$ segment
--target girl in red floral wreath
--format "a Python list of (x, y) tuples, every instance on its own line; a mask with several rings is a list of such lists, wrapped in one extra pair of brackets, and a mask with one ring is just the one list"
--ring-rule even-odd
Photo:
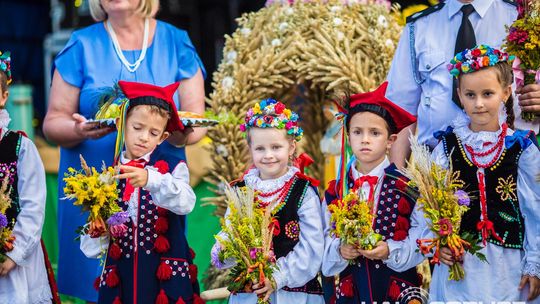
[(205, 303), (198, 295), (199, 291), (193, 257), (185, 236), (185, 215), (191, 212), (195, 205), (196, 197), (189, 183), (189, 172), (185, 163), (171, 155), (158, 154), (155, 148), (167, 138), (171, 132), (184, 129), (179, 119), (173, 99), (178, 83), (163, 88), (147, 84), (121, 81), (118, 84), (129, 101), (123, 107), (121, 117), (117, 120), (118, 134), (115, 164), (119, 164), (120, 174), (115, 177), (119, 179), (120, 200), (119, 205), (124, 210), (108, 219), (107, 223), (112, 226), (125, 228), (111, 231), (112, 239), (108, 236), (96, 238), (85, 235), (81, 237), (81, 250), (89, 257), (97, 257), (103, 249), (103, 244), (108, 244), (104, 268), (101, 275), (96, 281), (95, 287), (99, 289), (98, 303), (155, 303), (159, 304), (172, 303)]
[[(273, 304), (324, 304), (321, 287), (317, 277), (320, 267), (324, 248), (320, 199), (314, 187), (318, 182), (303, 174), (303, 166), (312, 163), (308, 157), (297, 157), (295, 166), (290, 164), (294, 156), (297, 144), (303, 136), (303, 131), (298, 124), (299, 118), (298, 114), (285, 107), (284, 103), (271, 99), (263, 99), (247, 111), (244, 124), (239, 127), (245, 133), (253, 165), (240, 180), (233, 182), (235, 187), (247, 186), (258, 192), (259, 208), (271, 208), (276, 217), (272, 242), (277, 268), (266, 280), (252, 285), (253, 292), (238, 292), (229, 297), (229, 304), (251, 304), (258, 303), (258, 297)], [(235, 267), (235, 261), (229, 259), (221, 260), (219, 254), (222, 248), (220, 243), (216, 242), (211, 252), (212, 264), (219, 269)], [(220, 231), (221, 238), (226, 236)]]
[[(346, 106), (348, 110), (342, 109), (344, 116), (344, 126), (353, 155), (344, 170), (345, 181), (338, 177), (338, 181), (331, 181), (325, 193), (325, 202), (323, 206), (325, 237), (325, 252), (322, 267), (322, 271), (325, 276), (339, 275), (339, 283), (336, 287), (335, 297), (332, 303), (368, 303), (388, 301), (397, 301), (406, 289), (419, 286), (421, 281), (414, 266), (423, 260), (421, 256), (415, 261), (401, 262), (403, 257), (416, 256), (409, 253), (412, 247), (406, 244), (416, 241), (415, 231), (420, 231), (419, 222), (423, 220), (415, 210), (417, 192), (407, 185), (408, 181), (387, 158), (387, 153), (396, 138), (396, 134), (405, 127), (415, 122), (415, 118), (385, 98), (387, 83), (383, 83), (376, 91), (350, 96)], [(373, 231), (379, 234), (383, 237), (372, 250), (363, 250), (358, 246), (344, 244), (339, 237), (332, 236), (328, 205), (336, 203), (342, 193), (342, 185), (346, 185), (350, 191), (356, 192), (359, 196), (373, 202)], [(343, 166), (348, 162), (342, 157)], [(343, 156), (347, 147), (342, 147)]]

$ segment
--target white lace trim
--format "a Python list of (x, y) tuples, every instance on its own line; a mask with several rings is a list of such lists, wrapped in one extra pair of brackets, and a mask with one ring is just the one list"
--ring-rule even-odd
[(525, 265), (522, 272), (522, 275), (526, 275), (532, 277), (536, 277), (540, 279), (540, 264), (527, 262)]
[[(262, 180), (259, 175), (259, 170), (255, 168), (250, 170), (244, 177), (244, 180), (247, 186), (257, 191), (268, 193), (280, 188), (284, 186), (299, 170), (298, 168), (294, 167), (289, 167), (288, 171), (280, 177), (275, 179)], [(269, 202), (275, 200), (280, 193), (279, 192), (269, 197), (258, 197), (264, 202)]]
[[(453, 120), (452, 125), (454, 129), (454, 132), (459, 139), (463, 142), (461, 143), (471, 146), (476, 152), (480, 152), (488, 150), (495, 144), (497, 143), (498, 137), (502, 133), (502, 128), (499, 128), (497, 131), (493, 132), (486, 131), (474, 132), (469, 127), (470, 123), (470, 119), (463, 111)], [(499, 110), (499, 127), (506, 121), (506, 116), (505, 109), (503, 104), (501, 104), (501, 108)], [(483, 146), (486, 142), (492, 143), (491, 145)]]
[(1, 110), (0, 111), (0, 129), (7, 129), (11, 119), (7, 110), (3, 109)]
[(131, 195), (129, 200), (128, 202), (128, 206), (127, 211), (132, 220), (135, 226), (138, 222), (137, 216), (138, 214), (138, 208), (139, 188), (135, 188)]

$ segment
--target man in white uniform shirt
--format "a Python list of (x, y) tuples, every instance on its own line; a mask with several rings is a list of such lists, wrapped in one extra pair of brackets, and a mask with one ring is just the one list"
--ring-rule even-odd
[[(434, 148), (437, 142), (432, 133), (445, 129), (462, 109), (452, 100), (453, 80), (447, 69), (447, 65), (453, 57), (458, 46), (465, 38), (456, 39), (463, 36), (462, 26), (468, 25), (473, 44), (486, 44), (496, 48), (500, 48), (506, 35), (506, 26), (511, 24), (517, 17), (517, 11), (515, 0), (447, 0), (414, 15), (408, 18), (408, 22), (403, 31), (388, 76), (389, 85), (386, 94), (387, 98), (417, 117), (417, 123), (401, 131), (391, 151), (391, 161), (402, 167), (410, 154), (409, 135), (417, 127), (419, 142)], [(518, 97), (514, 99), (515, 129), (531, 129), (538, 133), (539, 118), (532, 123), (526, 123), (520, 118), (521, 108), (540, 114), (540, 85), (534, 84), (523, 87), (518, 93)]]

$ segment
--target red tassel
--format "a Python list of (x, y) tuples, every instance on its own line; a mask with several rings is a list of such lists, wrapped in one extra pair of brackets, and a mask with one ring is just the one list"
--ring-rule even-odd
[(408, 232), (403, 230), (396, 230), (395, 232), (394, 230), (394, 235), (392, 239), (396, 241), (401, 241), (405, 239), (408, 235)]
[(189, 271), (191, 283), (193, 283), (197, 281), (198, 269), (196, 265), (194, 264), (190, 264), (189, 267)]
[(396, 222), (395, 230), (403, 230), (408, 232), (410, 225), (408, 219), (402, 216), (398, 216)]
[(189, 252), (191, 256), (192, 261), (194, 258), (195, 260), (196, 255), (194, 250), (190, 247), (189, 250)]
[(168, 223), (168, 219), (166, 217), (160, 216), (156, 221), (154, 226), (155, 230), (158, 234), (162, 234), (166, 233), (169, 227)]
[(117, 260), (121, 257), (122, 251), (122, 250), (119, 245), (115, 242), (113, 243), (112, 243), (109, 249), (109, 255), (112, 259)]
[(158, 268), (156, 275), (159, 280), (161, 281), (168, 280), (171, 278), (172, 274), (172, 267), (168, 264), (162, 261)]
[(340, 285), (340, 293), (343, 294), (344, 297), (352, 297), (354, 296), (353, 289), (352, 276), (348, 276), (344, 278), (343, 279)]
[(193, 294), (193, 304), (205, 304), (206, 302), (201, 298), (200, 297), (198, 294)]
[(93, 286), (96, 291), (99, 291), (101, 280), (100, 276), (98, 276), (95, 280)]
[(163, 253), (167, 252), (170, 248), (170, 245), (168, 240), (165, 236), (161, 235), (159, 235), (155, 241), (154, 244), (154, 250), (159, 253)]
[(396, 301), (401, 293), (400, 289), (396, 281), (392, 281), (391, 285), (390, 286), (388, 294), (389, 294), (390, 299)]
[(179, 297), (175, 304), (186, 304), (182, 297)]
[(111, 288), (115, 287), (119, 284), (120, 280), (118, 276), (116, 268), (113, 268), (111, 272), (109, 272), (105, 281), (106, 281), (107, 286)]
[(169, 302), (168, 298), (163, 289), (161, 289), (159, 294), (156, 300), (155, 304), (168, 304)]
[(409, 202), (404, 198), (403, 197), (399, 200), (398, 205), (398, 211), (400, 215), (407, 216), (410, 214), (411, 214), (411, 210)]
[(168, 215), (168, 210), (164, 208), (158, 207), (158, 215), (164, 217)]
[(122, 304), (122, 300), (121, 302), (119, 295), (118, 297), (117, 295), (112, 303), (113, 304)]

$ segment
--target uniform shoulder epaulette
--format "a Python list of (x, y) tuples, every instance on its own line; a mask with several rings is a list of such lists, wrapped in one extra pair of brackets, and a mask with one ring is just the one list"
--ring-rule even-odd
[[(412, 15), (408, 17), (407, 16), (406, 22), (409, 23), (413, 22), (434, 12), (438, 11), (444, 7), (445, 3), (444, 1), (433, 6), (427, 8)], [(511, 0), (507, 0), (509, 1)]]
[(517, 7), (517, 5), (518, 5), (516, 0), (503, 0), (503, 2), (504, 2)]

